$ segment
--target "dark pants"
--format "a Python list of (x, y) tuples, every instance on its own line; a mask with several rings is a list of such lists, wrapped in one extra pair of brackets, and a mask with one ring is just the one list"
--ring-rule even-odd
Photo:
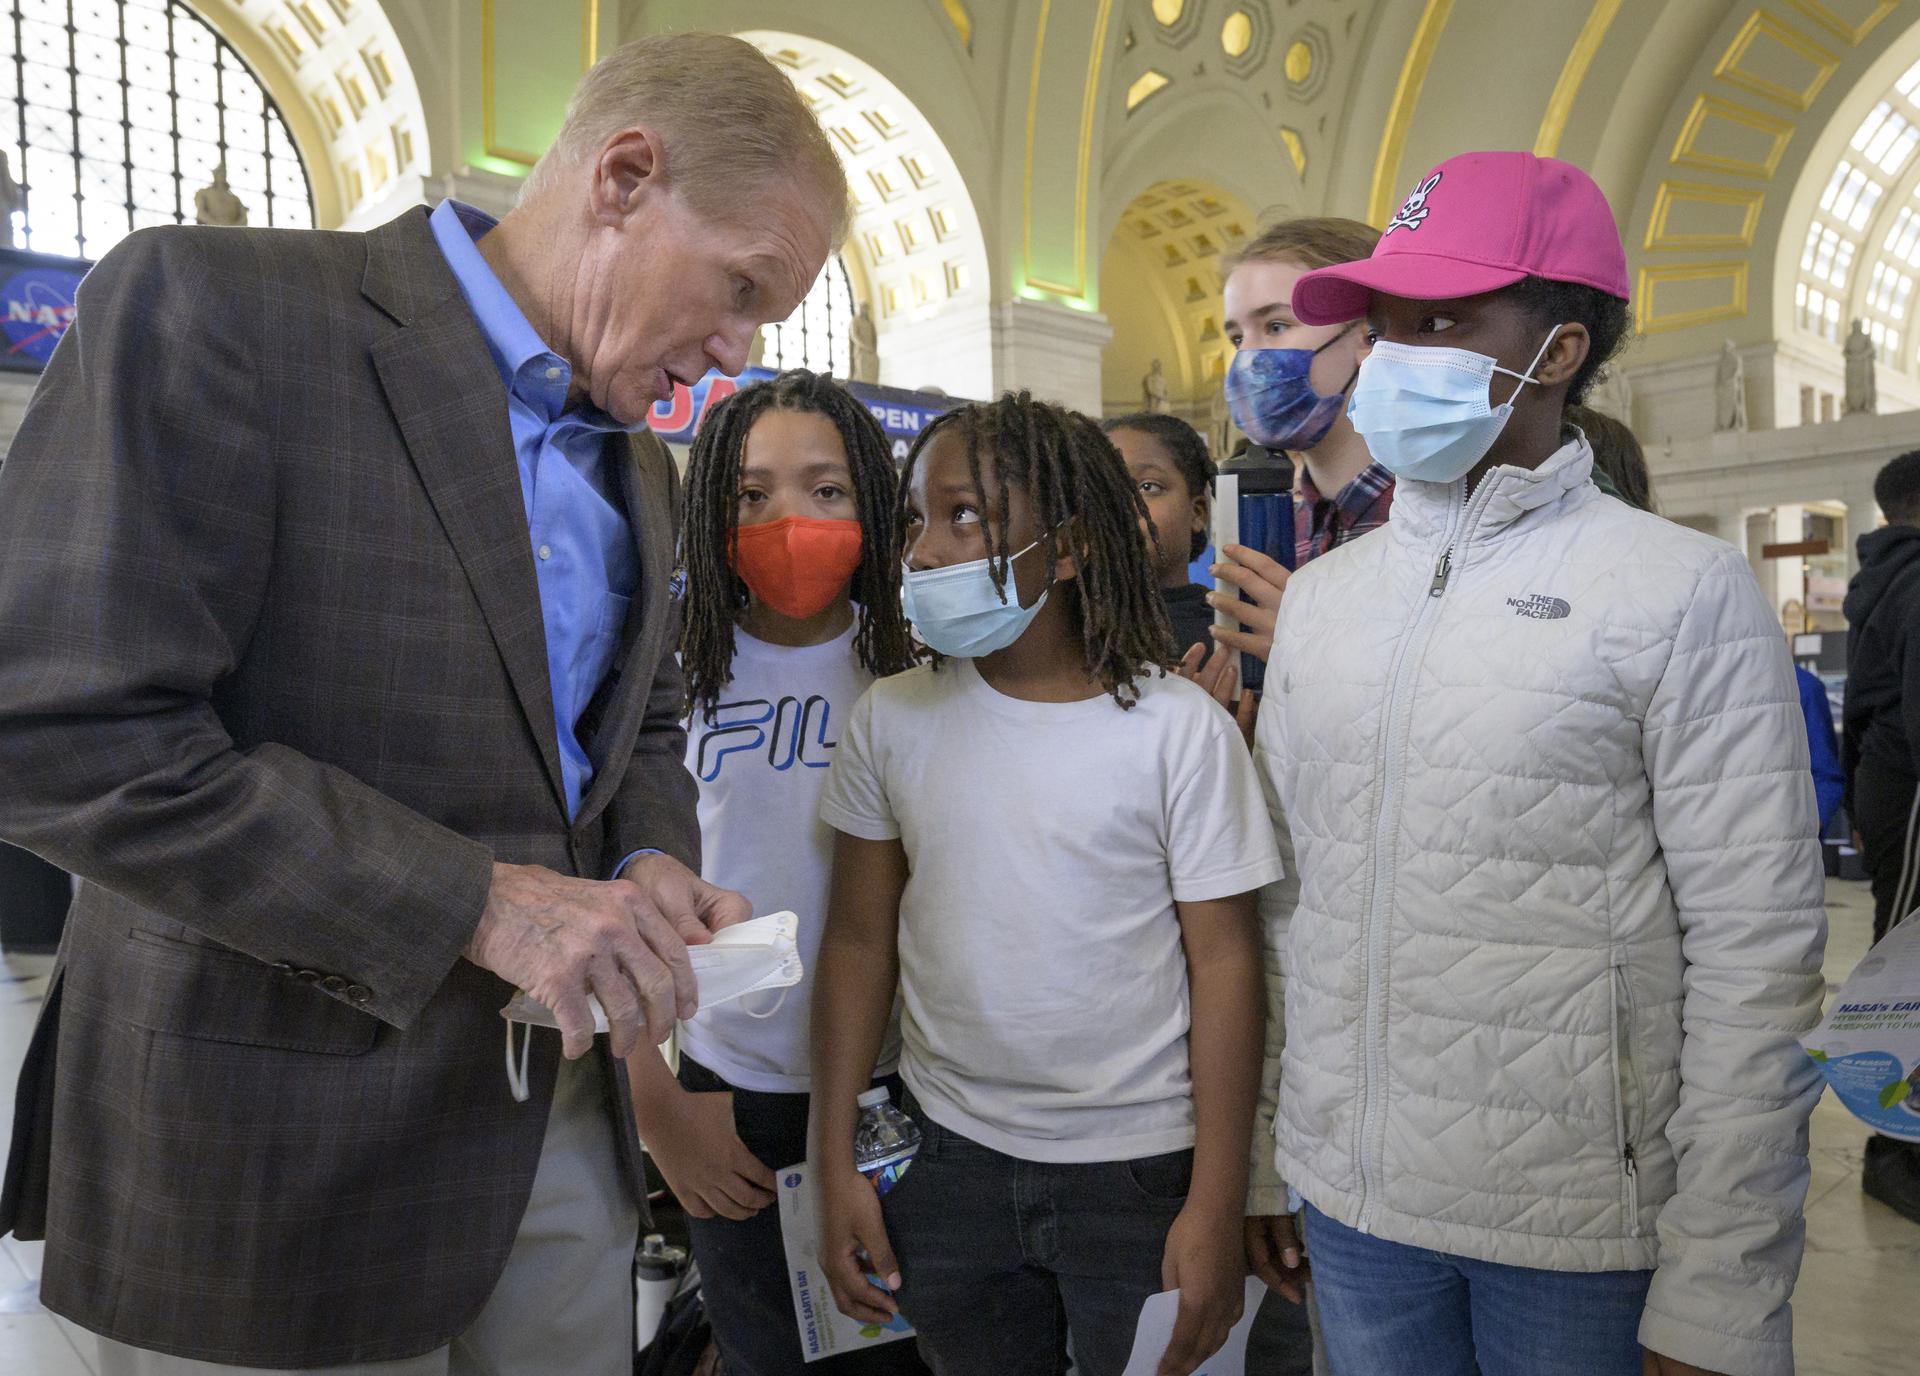
[(1915, 780), (1902, 772), (1885, 770), (1863, 762), (1856, 770), (1851, 801), (1853, 822), (1863, 841), (1863, 857), (1875, 903), (1874, 938), (1875, 943), (1920, 903), (1920, 793)]
[(902, 1275), (901, 1308), (920, 1334), (922, 1351), (938, 1376), (1057, 1376), (1066, 1371), (1069, 1333), (1077, 1376), (1120, 1376), (1128, 1360), (1143, 1304), (1161, 1288), (1164, 1241), (1188, 1194), (1193, 1164), (1192, 1150), (1114, 1163), (1061, 1165), (1027, 1162), (994, 1151), (915, 1114), (926, 1136), (910, 1171), (884, 1199), (886, 1224)]
[(1268, 1290), (1260, 1304), (1255, 1321), (1249, 1333), (1245, 1359), (1247, 1376), (1311, 1376), (1313, 1369), (1313, 1338), (1306, 1305), (1296, 1303)]
[[(748, 1220), (688, 1219), (694, 1256), (699, 1267), (707, 1313), (729, 1376), (925, 1376), (926, 1370), (909, 1340), (805, 1363), (794, 1307), (777, 1206), (770, 1206)], [(692, 1092), (732, 1092), (735, 1128), (743, 1144), (768, 1168), (775, 1171), (806, 1159), (810, 1095), (740, 1090), (709, 1069), (682, 1056), (680, 1083)], [(882, 1081), (899, 1097), (898, 1080)]]

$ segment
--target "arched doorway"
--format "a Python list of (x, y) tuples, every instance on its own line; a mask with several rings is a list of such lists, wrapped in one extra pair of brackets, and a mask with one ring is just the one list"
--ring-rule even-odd
[(1221, 328), (1222, 264), (1256, 232), (1254, 216), (1244, 201), (1212, 184), (1194, 179), (1158, 182), (1134, 198), (1120, 217), (1101, 261), (1100, 300), (1115, 334), (1103, 357), (1103, 408), (1110, 414), (1139, 409), (1143, 401), (1143, 381), (1157, 359), (1167, 383), (1171, 407), (1206, 433), (1214, 424), (1214, 401), (1233, 351)]
[(831, 137), (848, 174), (854, 201), (852, 228), (837, 267), (832, 262), (796, 318), (763, 334), (762, 355), (771, 365), (774, 345), (786, 353), (792, 334), (835, 341), (825, 354), (840, 366), (854, 314), (864, 305), (871, 312), (881, 384), (911, 389), (936, 387), (955, 396), (991, 396), (993, 379), (987, 255), (975, 207), (954, 160), (932, 125), (894, 83), (869, 64), (822, 40), (778, 31), (752, 30), (741, 33), (787, 73)]

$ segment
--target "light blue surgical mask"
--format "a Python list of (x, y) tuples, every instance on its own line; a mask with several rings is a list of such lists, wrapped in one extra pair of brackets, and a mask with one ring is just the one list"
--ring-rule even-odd
[(903, 611), (923, 641), (938, 654), (955, 658), (979, 658), (1003, 649), (1018, 640), (1045, 604), (1052, 585), (1029, 607), (1020, 606), (1014, 566), (1018, 558), (1041, 544), (1038, 539), (1007, 560), (1004, 592), (993, 585), (990, 557), (935, 569), (905, 569), (902, 588)]
[[(1537, 380), (1532, 375), (1561, 327), (1556, 325), (1523, 375), (1499, 367), (1494, 358), (1464, 349), (1377, 342), (1361, 365), (1348, 413), (1374, 459), (1401, 479), (1448, 484), (1465, 476), (1483, 459), (1507, 423), (1521, 387)], [(1489, 388), (1495, 372), (1518, 380), (1506, 403), (1492, 407)]]

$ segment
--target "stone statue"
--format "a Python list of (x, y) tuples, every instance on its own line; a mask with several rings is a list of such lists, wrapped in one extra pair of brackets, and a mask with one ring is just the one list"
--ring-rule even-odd
[(1876, 350), (1862, 320), (1855, 318), (1843, 347), (1845, 370), (1844, 414), (1874, 414), (1877, 409), (1877, 390), (1875, 372)]
[(1222, 385), (1216, 385), (1211, 391), (1209, 406), (1208, 446), (1211, 454), (1217, 459), (1226, 455), (1232, 438), (1231, 412)]
[(1167, 414), (1171, 412), (1170, 391), (1160, 358), (1154, 358), (1148, 373), (1142, 378), (1143, 410), (1155, 414)]
[(7, 153), (0, 151), (0, 247), (12, 248), (16, 246), (13, 216), (24, 209), (24, 198), (21, 188), (12, 175)]
[(769, 326), (762, 326), (756, 329), (749, 348), (746, 366), (750, 368), (764, 366)]
[(879, 361), (877, 347), (877, 332), (869, 303), (862, 301), (850, 325), (850, 381), (871, 384), (879, 383)]
[(213, 183), (197, 191), (194, 198), (195, 222), (203, 226), (225, 226), (240, 227), (248, 224), (248, 211), (244, 202), (232, 191), (227, 182), (225, 166), (223, 162), (215, 168)]
[(1716, 371), (1715, 392), (1715, 430), (1746, 432), (1748, 421), (1745, 388), (1744, 363), (1731, 339), (1724, 341)]

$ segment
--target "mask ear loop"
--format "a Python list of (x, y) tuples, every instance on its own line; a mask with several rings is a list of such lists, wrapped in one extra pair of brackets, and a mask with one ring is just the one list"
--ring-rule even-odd
[(1530, 383), (1539, 385), (1533, 375), (1544, 355), (1555, 341), (1562, 324), (1556, 324), (1537, 352), (1524, 375), (1517, 375), (1502, 369), (1497, 370), (1508, 376), (1519, 378), (1505, 406), (1510, 407), (1515, 403), (1522, 387)]
[(519, 1060), (516, 1066), (514, 1050), (514, 1029), (517, 1024), (510, 1020), (506, 1022), (506, 1072), (510, 1090), (516, 1103), (528, 1102), (530, 1095), (529, 1072), (532, 1027), (522, 1024), (523, 1036)]
[(741, 1008), (748, 1016), (760, 1020), (769, 1019), (776, 1015), (784, 1004), (793, 986), (783, 986), (778, 991), (774, 1003), (764, 1012), (757, 1012), (749, 1006), (746, 998), (741, 999)]

